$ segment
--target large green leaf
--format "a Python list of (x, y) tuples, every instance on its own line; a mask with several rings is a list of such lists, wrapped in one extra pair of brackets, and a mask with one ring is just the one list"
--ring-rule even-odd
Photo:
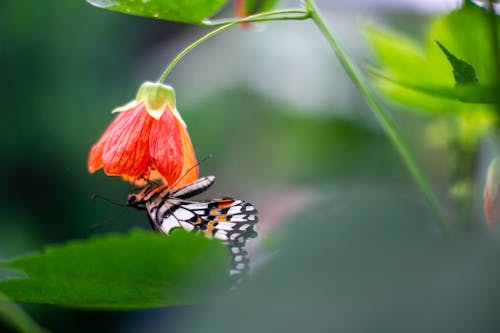
[(24, 272), (29, 278), (11, 278), (0, 281), (0, 291), (16, 302), (43, 303), (86, 308), (131, 309), (145, 308), (202, 302), (206, 300), (211, 290), (224, 283), (228, 272), (228, 264), (227, 249), (221, 244), (197, 234), (191, 234), (180, 231), (169, 237), (159, 234), (143, 231), (135, 231), (128, 235), (117, 235), (103, 236), (81, 241), (73, 241), (67, 244), (47, 247), (43, 252), (15, 259), (2, 265), (6, 267)]
[(86, 0), (91, 4), (97, 7), (103, 8), (114, 11), (135, 15), (171, 21), (190, 23), (200, 23), (205, 19), (216, 13), (228, 0), (137, 0)]

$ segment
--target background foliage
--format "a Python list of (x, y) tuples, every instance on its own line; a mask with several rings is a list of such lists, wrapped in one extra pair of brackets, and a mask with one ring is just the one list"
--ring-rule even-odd
[[(254, 202), (260, 212), (260, 238), (251, 247), (255, 277), (246, 289), (229, 295), (223, 292), (209, 305), (200, 305), (201, 294), (213, 292), (224, 268), (216, 265), (224, 255), (215, 244), (195, 241), (206, 255), (201, 258), (211, 268), (182, 281), (196, 286), (196, 301), (160, 302), (138, 308), (177, 303), (194, 305), (126, 312), (104, 312), (34, 304), (22, 305), (35, 320), (52, 331), (191, 331), (321, 330), (326, 327), (343, 331), (498, 331), (498, 282), (498, 231), (484, 233), (480, 204), (487, 151), (482, 140), (496, 118), (491, 106), (457, 98), (451, 64), (433, 40), (437, 40), (453, 54), (474, 66), (479, 82), (487, 87), (495, 81), (489, 69), (498, 59), (485, 58), (488, 53), (481, 24), (464, 25), (459, 13), (435, 20), (428, 15), (390, 10), (369, 13), (376, 24), (365, 25), (363, 40), (355, 20), (360, 10), (324, 1), (325, 9), (334, 8), (332, 24), (357, 61), (368, 61), (365, 39), (374, 55), (370, 62), (376, 85), (395, 111), (413, 109), (413, 113), (392, 113), (417, 152), (452, 221), (465, 221), (467, 232), (452, 239), (442, 239), (425, 204), (397, 155), (310, 22), (278, 22), (264, 25), (265, 33), (233, 29), (197, 49), (176, 67), (168, 83), (176, 88), (178, 107), (188, 125), (198, 157), (215, 156), (201, 166), (201, 175), (215, 174), (218, 182), (205, 197), (235, 196)], [(64, 2), (49, 0), (41, 6), (35, 1), (0, 3), (0, 54), (2, 102), (0, 184), (0, 261), (14, 268), (28, 263), (17, 257), (74, 239), (84, 241), (97, 234), (122, 233), (94, 240), (106, 248), (137, 227), (149, 228), (146, 214), (89, 199), (95, 193), (122, 203), (131, 189), (117, 178), (87, 174), (86, 153), (112, 118), (111, 110), (133, 98), (141, 82), (157, 78), (161, 70), (178, 51), (207, 31), (202, 28), (99, 10), (82, 1)], [(110, 274), (128, 259), (162, 272), (170, 270), (169, 244), (158, 243), (158, 249), (143, 258), (134, 250), (158, 236), (135, 230), (118, 254), (97, 250), (71, 264), (77, 265), (108, 258)], [(16, 297), (15, 288), (0, 299), (0, 313), (9, 318), (24, 317), (17, 305), (4, 301), (4, 297)], [(28, 281), (5, 279), (20, 273), (0, 268), (0, 287)], [(145, 291), (131, 289), (127, 297), (145, 296)], [(179, 20), (199, 23), (206, 14)], [(466, 20), (478, 20), (476, 6)], [(225, 8), (220, 15), (231, 16), (233, 8)], [(111, 222), (91, 231), (92, 224)], [(95, 277), (112, 283), (110, 275)], [(26, 331), (36, 331), (36, 324), (30, 323)], [(80, 301), (89, 295), (75, 295)]]

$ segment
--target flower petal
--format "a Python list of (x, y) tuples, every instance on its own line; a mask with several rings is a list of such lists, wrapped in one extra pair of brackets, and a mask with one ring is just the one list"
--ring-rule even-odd
[(183, 166), (181, 173), (182, 179), (179, 179), (177, 184), (174, 184), (176, 189), (186, 185), (190, 184), (197, 180), (199, 175), (199, 170), (198, 163), (196, 159), (195, 153), (190, 137), (186, 128), (183, 122), (177, 122), (178, 127), (181, 135), (183, 154), (184, 159)]
[(130, 110), (136, 107), (137, 107), (138, 104), (136, 100), (133, 100), (124, 105), (116, 108), (111, 112), (113, 113), (117, 113)]
[(114, 118), (114, 119), (105, 131), (97, 142), (91, 149), (88, 160), (88, 169), (90, 173), (93, 173), (99, 169), (103, 167), (103, 163), (102, 156), (104, 148), (109, 138), (114, 135), (116, 130), (124, 120), (121, 119), (128, 116), (124, 113)]
[(156, 182), (160, 184), (167, 184), (166, 180), (163, 176), (163, 175), (158, 172), (158, 170), (151, 168), (149, 168), (149, 170), (143, 174), (138, 177), (131, 177), (127, 175), (122, 175), (122, 179), (126, 181), (139, 187), (145, 186), (146, 185), (152, 182)]
[(150, 162), (148, 141), (151, 128), (154, 119), (149, 116), (145, 109), (144, 105), (140, 104), (131, 111), (124, 111), (119, 114), (113, 123), (117, 122), (111, 131), (109, 137), (103, 147), (102, 159), (105, 173), (109, 175), (125, 175), (133, 178), (140, 176), (148, 170)]
[(89, 155), (87, 164), (89, 173), (93, 173), (103, 167), (102, 155), (103, 147), (108, 137), (107, 132), (105, 132), (98, 141), (91, 149)]
[(184, 160), (183, 155), (181, 134), (174, 116), (171, 110), (166, 109), (159, 120), (155, 121), (151, 129), (149, 143), (150, 154), (154, 167), (164, 176), (167, 182), (167, 185), (172, 186), (177, 180), (181, 174)]

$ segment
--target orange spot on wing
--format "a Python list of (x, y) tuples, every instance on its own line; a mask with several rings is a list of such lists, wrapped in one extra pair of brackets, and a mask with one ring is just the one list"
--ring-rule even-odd
[(218, 208), (222, 208), (229, 207), (234, 203), (234, 200), (230, 199), (223, 199), (225, 200), (220, 200), (218, 204)]
[(204, 231), (205, 234), (212, 236), (213, 234), (214, 223), (215, 222), (211, 221), (207, 224), (207, 228)]

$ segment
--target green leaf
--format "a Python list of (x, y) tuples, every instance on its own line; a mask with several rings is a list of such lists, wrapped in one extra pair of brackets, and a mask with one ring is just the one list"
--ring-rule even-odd
[[(373, 80), (380, 93), (389, 100), (397, 102), (405, 110), (410, 110), (424, 114), (436, 114), (455, 117), (458, 124), (470, 124), (458, 127), (457, 137), (463, 144), (474, 145), (492, 127), (498, 117), (494, 110), (494, 105), (498, 99), (497, 79), (493, 70), (499, 60), (494, 58), (492, 47), (491, 15), (487, 10), (476, 5), (466, 0), (461, 8), (441, 17), (434, 19), (428, 28), (423, 43), (392, 31), (371, 25), (365, 25), (364, 32), (378, 63)], [(436, 39), (449, 50), (453, 50), (453, 54), (449, 52), (451, 59), (443, 56), (444, 50), (435, 45)], [(450, 61), (454, 67), (456, 78), (450, 72)], [(497, 31), (500, 36), (500, 24), (496, 16)], [(475, 115), (482, 120), (471, 122), (471, 118)], [(480, 87), (476, 82), (482, 82)]]
[[(498, 59), (494, 59), (492, 49), (492, 36), (489, 13), (484, 9), (466, 0), (461, 8), (434, 20), (428, 30), (424, 43), (419, 43), (397, 33), (371, 25), (367, 25), (364, 30), (365, 35), (380, 66), (379, 71), (391, 80), (393, 84), (401, 83), (406, 87), (443, 87), (443, 95), (439, 96), (432, 92), (434, 103), (425, 106), (430, 111), (436, 111), (442, 109), (438, 97), (450, 98), (449, 94), (450, 88), (455, 87), (455, 82), (471, 84), (479, 82), (486, 87), (492, 87), (496, 85), (496, 78), (492, 69)], [(481, 103), (495, 101), (497, 91), (487, 88), (480, 92), (482, 98), (462, 96), (463, 92), (456, 92), (459, 100), (464, 102)], [(375, 83), (382, 87), (381, 91), (389, 96), (394, 97), (390, 92), (384, 89), (385, 84), (382, 80), (376, 79)], [(407, 101), (401, 94), (399, 101), (412, 106), (414, 101), (409, 97)], [(455, 77), (450, 75), (449, 68), (450, 62), (453, 66)], [(434, 45), (436, 40), (447, 48), (439, 48)], [(470, 109), (471, 105), (463, 104), (459, 109)], [(500, 25), (497, 18), (497, 28), (500, 33)], [(479, 89), (468, 89), (475, 92)], [(448, 56), (443, 58), (443, 52)], [(483, 95), (491, 92), (490, 96)], [(459, 59), (454, 54), (460, 55)], [(453, 54), (449, 50), (453, 50)]]
[[(384, 73), (375, 68), (368, 66), (368, 70), (370, 74), (380, 81), (387, 81), (405, 88), (413, 90), (432, 96), (439, 98), (445, 98), (453, 100), (458, 100), (467, 103), (494, 103), (496, 100), (494, 96), (496, 89), (494, 86), (481, 86), (476, 83), (475, 84), (470, 82), (458, 84), (458, 83), (453, 87), (445, 85), (437, 86), (417, 84), (410, 80), (408, 81), (401, 80), (397, 81), (388, 76)], [(459, 75), (463, 77), (463, 73)]]
[(21, 307), (14, 303), (9, 301), (4, 295), (0, 294), (0, 318), (12, 327), (16, 329), (16, 331), (26, 333), (48, 333), (48, 331), (43, 328), (36, 323)]
[(179, 22), (200, 24), (205, 19), (216, 13), (228, 0), (137, 0), (87, 0), (87, 2), (97, 7), (119, 12), (146, 17)]
[(275, 7), (279, 0), (245, 0), (245, 11), (246, 15), (252, 15), (258, 13), (272, 10)]
[(88, 240), (67, 242), (67, 244), (47, 247), (43, 252), (15, 259), (2, 265), (6, 267), (24, 272), (29, 278), (12, 278), (0, 281), (0, 292), (4, 293), (10, 300), (19, 302), (55, 304), (73, 307), (111, 309), (135, 309), (184, 304), (191, 304), (206, 301), (211, 292), (226, 281), (229, 261), (226, 247), (216, 241), (210, 240), (201, 235), (178, 231), (169, 237), (155, 233), (143, 231), (135, 231), (128, 235), (114, 235), (95, 237)]
[(465, 84), (480, 84), (476, 76), (475, 71), (472, 65), (461, 59), (460, 59), (453, 54), (444, 46), (438, 41), (436, 41), (437, 44), (443, 52), (452, 66), (453, 70), (453, 75), (455, 79), (456, 85), (457, 86)]

